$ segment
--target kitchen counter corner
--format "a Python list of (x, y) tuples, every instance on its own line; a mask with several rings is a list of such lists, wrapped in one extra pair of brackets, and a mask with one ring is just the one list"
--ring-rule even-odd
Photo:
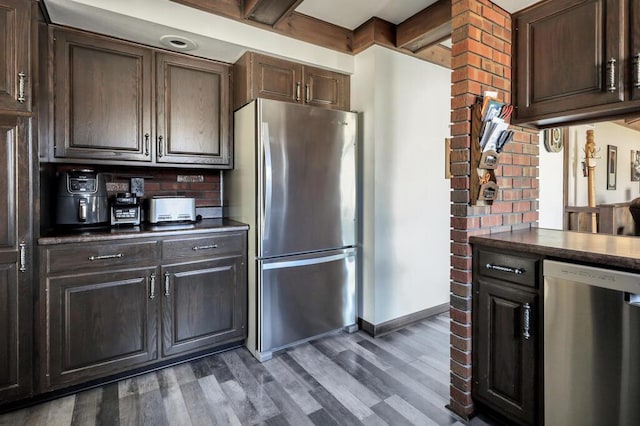
[(512, 250), (520, 252), (541, 255), (550, 258), (569, 260), (610, 267), (640, 271), (640, 237), (585, 233), (539, 228), (521, 230), (470, 237), (470, 243), (503, 250)]

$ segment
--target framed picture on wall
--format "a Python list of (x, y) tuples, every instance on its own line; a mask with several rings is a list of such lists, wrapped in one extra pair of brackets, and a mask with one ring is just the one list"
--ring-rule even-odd
[(630, 180), (636, 182), (640, 181), (640, 151), (636, 150), (631, 150), (631, 154), (630, 157), (631, 161), (630, 176)]
[(616, 190), (617, 166), (617, 147), (612, 145), (608, 145), (607, 156), (607, 190)]

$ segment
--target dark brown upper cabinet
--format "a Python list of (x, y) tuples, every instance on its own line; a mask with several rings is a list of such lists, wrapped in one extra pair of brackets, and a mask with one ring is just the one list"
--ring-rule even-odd
[(31, 112), (31, 81), (33, 77), (30, 72), (30, 52), (31, 2), (23, 0), (0, 0), (0, 113), (15, 112)]
[(60, 30), (56, 30), (54, 34), (55, 52), (55, 102), (54, 106), (55, 128), (54, 156), (60, 158), (92, 159), (110, 160), (148, 162), (152, 161), (151, 138), (153, 121), (151, 93), (152, 53), (149, 49), (97, 36)]
[(211, 61), (158, 51), (139, 45), (79, 31), (56, 28), (53, 33), (54, 41), (54, 141), (49, 160), (55, 162), (74, 162), (123, 165), (179, 166), (226, 168), (232, 167), (230, 132), (230, 66)]
[(229, 67), (218, 63), (168, 54), (158, 54), (156, 58), (157, 76), (157, 163), (172, 163), (226, 165), (230, 165), (229, 138), (230, 118), (229, 101)]
[(264, 98), (304, 104), (340, 110), (348, 110), (350, 106), (350, 76), (343, 74), (296, 63), (247, 51), (234, 65), (234, 108), (236, 109), (256, 98)]
[(554, 0), (542, 2), (514, 15), (514, 102), (516, 107), (514, 123), (529, 123), (540, 126), (545, 126), (623, 114), (640, 108), (638, 93), (637, 82), (638, 65), (634, 63), (633, 56), (638, 54), (638, 22), (638, 0), (632, 0), (629, 4), (622, 0)]
[(30, 395), (32, 380), (32, 329), (33, 313), (32, 280), (33, 261), (31, 239), (31, 213), (33, 208), (29, 194), (32, 183), (29, 181), (31, 160), (28, 117), (0, 115), (0, 157), (2, 164), (0, 175), (0, 192), (2, 196), (0, 209), (0, 254), (0, 401), (7, 402)]

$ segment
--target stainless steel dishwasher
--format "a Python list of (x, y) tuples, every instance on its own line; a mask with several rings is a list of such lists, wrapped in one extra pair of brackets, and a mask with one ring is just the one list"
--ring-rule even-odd
[(578, 424), (583, 425), (640, 425), (640, 412), (638, 408), (640, 401), (640, 275), (613, 270), (545, 260), (544, 265), (544, 380), (545, 422), (547, 426)]

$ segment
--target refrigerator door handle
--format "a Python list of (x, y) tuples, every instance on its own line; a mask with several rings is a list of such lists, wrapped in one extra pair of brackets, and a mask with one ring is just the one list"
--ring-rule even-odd
[(349, 252), (333, 255), (316, 258), (312, 258), (300, 260), (288, 261), (284, 261), (269, 263), (265, 263), (262, 268), (266, 270), (288, 268), (295, 267), (326, 263), (344, 259), (355, 256), (355, 251), (347, 251)]
[(264, 204), (262, 218), (263, 239), (265, 240), (269, 238), (269, 217), (271, 209), (272, 195), (272, 159), (268, 123), (264, 122), (262, 124), (262, 142), (264, 149), (264, 166), (263, 170), (264, 176), (263, 182), (264, 188)]

